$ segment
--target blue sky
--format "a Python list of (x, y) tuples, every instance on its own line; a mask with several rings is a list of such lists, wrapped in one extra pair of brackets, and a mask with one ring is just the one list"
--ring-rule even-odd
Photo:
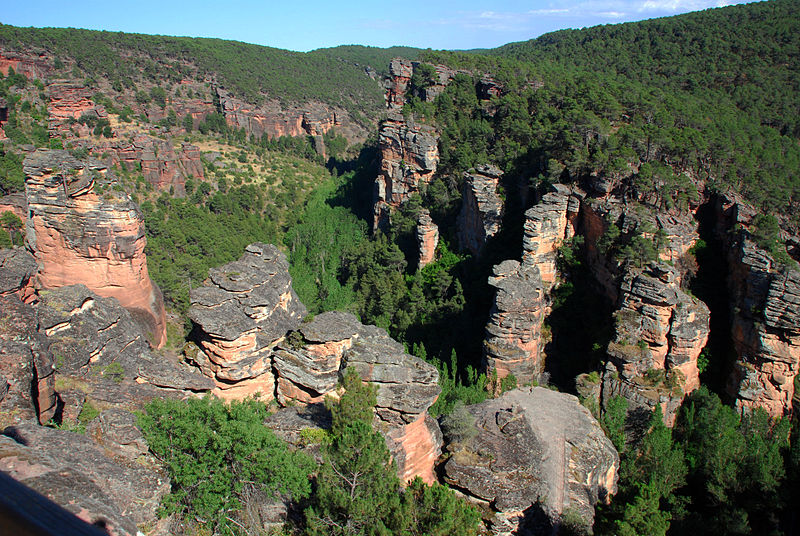
[(155, 34), (215, 37), (302, 51), (345, 44), (359, 44), (384, 47), (393, 45), (453, 49), (490, 48), (510, 42), (530, 39), (553, 30), (646, 19), (745, 2), (740, 0), (543, 0), (488, 2), (484, 0), (462, 0), (458, 2), (443, 2), (412, 0), (381, 2), (362, 0), (352, 2), (307, 0), (301, 2), (241, 0), (221, 1), (196, 0), (191, 2), (139, 0), (133, 2), (103, 1), (8, 0), (0, 13), (0, 22), (17, 26), (70, 27)]

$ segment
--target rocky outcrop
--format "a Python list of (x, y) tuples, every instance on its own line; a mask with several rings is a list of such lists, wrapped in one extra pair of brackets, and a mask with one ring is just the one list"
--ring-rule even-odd
[(394, 58), (389, 65), (389, 77), (386, 83), (386, 97), (387, 107), (391, 110), (400, 110), (405, 103), (406, 94), (413, 72), (413, 66), (411, 61), (400, 58)]
[(391, 116), (381, 124), (379, 140), (380, 156), (380, 172), (375, 181), (373, 203), (373, 229), (381, 228), (388, 224), (391, 210), (396, 208), (413, 194), (419, 191), (420, 185), (429, 183), (439, 163), (438, 142), (438, 135), (432, 127), (407, 122), (399, 113)]
[(666, 423), (671, 425), (685, 396), (700, 386), (697, 360), (709, 337), (709, 311), (704, 303), (680, 290), (678, 271), (667, 264), (653, 264), (643, 271), (629, 271), (623, 280), (620, 290), (620, 305), (615, 314), (615, 337), (608, 347), (609, 363), (603, 377), (602, 400), (607, 401), (618, 395), (628, 399), (630, 409), (643, 408), (648, 413), (659, 404)]
[(137, 525), (153, 525), (158, 521), (157, 510), (161, 498), (170, 490), (168, 478), (136, 463), (131, 463), (118, 458), (113, 459), (85, 435), (28, 424), (7, 427), (0, 438), (0, 470), (37, 491), (89, 523), (105, 527), (109, 534), (133, 536), (137, 534)]
[(214, 391), (219, 397), (240, 399), (258, 392), (268, 400), (274, 398), (275, 386), (272, 370), (272, 355), (275, 345), (290, 331), (298, 328), (307, 311), (292, 288), (286, 258), (275, 246), (256, 243), (247, 247), (241, 259), (210, 270), (206, 285), (191, 291), (192, 306), (188, 314), (198, 329), (198, 349), (191, 358), (208, 378), (212, 378), (217, 386)]
[(22, 54), (10, 51), (0, 52), (0, 73), (7, 77), (12, 68), (15, 73), (23, 75), (29, 79), (44, 79), (53, 68), (52, 60), (50, 55), (43, 53), (37, 54), (33, 53), (29, 54)]
[(41, 335), (46, 338), (49, 352), (53, 355), (58, 373), (88, 380), (102, 378), (118, 384), (128, 382), (181, 391), (208, 391), (214, 384), (193, 369), (152, 353), (149, 348), (147, 340), (130, 313), (114, 298), (101, 297), (82, 285), (73, 285), (42, 292), (39, 307), (38, 329)]
[(438, 384), (438, 371), (432, 366), (406, 353), (403, 346), (389, 337), (385, 330), (361, 324), (351, 313), (329, 312), (316, 316), (311, 322), (300, 325), (296, 337), (291, 337), (279, 344), (274, 356), (277, 379), (277, 396), (281, 405), (294, 402), (315, 403), (322, 401), (327, 394), (335, 396), (340, 373), (346, 366), (355, 368), (363, 380), (377, 385), (376, 425), (386, 438), (402, 479), (407, 480), (419, 475), (427, 482), (435, 481), (433, 466), (441, 451), (441, 439), (437, 424), (427, 415), (427, 410), (436, 400), (440, 391)]
[(35, 260), (26, 250), (19, 248), (12, 249), (0, 249), (0, 296), (17, 295), (23, 302), (30, 303), (35, 301), (35, 278), (37, 271), (37, 265)]
[[(146, 241), (142, 213), (126, 194), (107, 187), (116, 179), (100, 164), (79, 162), (65, 151), (39, 150), (25, 158), (26, 190), (30, 216), (26, 223), (26, 241), (39, 266), (38, 284), (45, 289), (82, 283), (101, 296), (116, 298), (142, 327), (152, 346), (159, 347), (165, 343), (166, 337), (164, 304), (161, 292), (149, 277), (144, 250)], [(98, 193), (98, 183), (107, 188), (105, 193)]]
[(499, 97), (503, 94), (504, 90), (501, 84), (496, 81), (491, 75), (484, 74), (479, 81), (477, 87), (478, 97), (482, 100), (488, 100), (494, 97)]
[(48, 128), (52, 137), (64, 137), (68, 138), (85, 137), (91, 135), (91, 129), (87, 126), (74, 122), (86, 114), (95, 118), (107, 118), (108, 114), (104, 107), (96, 104), (91, 100), (92, 90), (82, 84), (64, 81), (58, 81), (47, 85), (47, 91), (49, 96), (48, 113)]
[(771, 415), (778, 416), (790, 413), (795, 389), (795, 379), (800, 369), (800, 272), (794, 267), (781, 266), (768, 254), (749, 239), (746, 231), (741, 231), (729, 247), (728, 260), (730, 269), (728, 280), (732, 304), (732, 337), (738, 358), (729, 388), (738, 408), (744, 411), (763, 406)]
[(517, 261), (507, 260), (494, 267), (493, 274), (489, 279), (489, 284), (496, 289), (495, 299), (490, 312), (484, 344), (484, 356), (487, 375), (496, 370), (498, 378), (504, 378), (512, 373), (521, 385), (538, 379), (544, 364), (541, 358), (541, 351), (545, 341), (542, 341), (541, 332), (546, 308), (544, 287), (537, 266), (526, 266)]
[(522, 263), (527, 266), (536, 266), (547, 291), (556, 283), (556, 263), (558, 248), (562, 245), (563, 241), (572, 237), (576, 233), (581, 202), (583, 195), (579, 192), (573, 194), (572, 190), (564, 185), (557, 184), (552, 186), (553, 191), (545, 194), (539, 202), (525, 213), (526, 218), (524, 226), (523, 249)]
[(238, 98), (223, 88), (216, 88), (221, 110), (229, 126), (236, 129), (244, 129), (248, 136), (254, 136), (260, 139), (264, 134), (271, 138), (286, 136), (322, 135), (341, 122), (336, 112), (319, 103), (308, 103), (304, 109), (296, 107), (291, 107), (287, 109), (276, 102), (270, 102), (257, 106), (253, 106)]
[(27, 217), (27, 202), (24, 193), (15, 193), (0, 197), (0, 215), (1, 217), (3, 212), (10, 212), (14, 214), (24, 222)]
[(420, 269), (433, 262), (438, 244), (439, 240), (439, 231), (438, 227), (433, 221), (428, 210), (423, 208), (420, 213), (418, 220), (416, 231), (419, 254), (417, 267)]
[(0, 97), (0, 140), (6, 139), (7, 137), (4, 131), (3, 126), (7, 123), (9, 115), (8, 102), (4, 99)]
[(443, 468), (445, 482), (463, 492), (469, 499), (484, 505), (494, 512), (489, 528), (491, 534), (501, 536), (514, 534), (549, 533), (559, 526), (561, 515), (568, 510), (579, 514), (587, 526), (591, 526), (594, 515), (594, 505), (599, 501), (606, 501), (615, 493), (619, 460), (617, 452), (596, 421), (574, 396), (535, 387), (510, 391), (499, 398), (466, 407), (467, 416), (456, 426), (447, 426), (449, 456)]
[(16, 295), (0, 296), (0, 427), (24, 422), (45, 423), (52, 418), (56, 410), (56, 397), (54, 389), (54, 361), (42, 339), (36, 331), (37, 314), (33, 307), (20, 301)]
[(501, 193), (500, 182), (503, 172), (493, 165), (483, 165), (464, 174), (464, 183), (462, 195), (462, 206), (458, 218), (457, 231), (460, 248), (470, 250), (474, 255), (479, 255), (487, 240), (499, 232), (501, 226), (504, 206), (504, 200)]

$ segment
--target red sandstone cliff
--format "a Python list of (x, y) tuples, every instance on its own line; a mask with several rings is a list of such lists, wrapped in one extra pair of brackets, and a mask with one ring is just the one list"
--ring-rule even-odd
[[(104, 166), (80, 162), (65, 151), (39, 150), (25, 158), (26, 190), (30, 216), (26, 223), (26, 241), (39, 266), (39, 285), (46, 289), (82, 283), (101, 296), (117, 298), (121, 304), (133, 314), (154, 347), (161, 347), (166, 341), (164, 303), (159, 289), (149, 278), (144, 250), (146, 241), (142, 214), (128, 196), (108, 188), (113, 179)], [(103, 194), (97, 190), (101, 183), (108, 189)]]

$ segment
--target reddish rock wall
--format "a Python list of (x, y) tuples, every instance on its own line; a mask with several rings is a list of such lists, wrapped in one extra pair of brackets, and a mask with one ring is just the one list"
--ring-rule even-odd
[(407, 123), (403, 116), (395, 113), (382, 123), (380, 130), (379, 144), (381, 155), (380, 172), (375, 181), (375, 188), (373, 200), (373, 229), (385, 226), (389, 221), (391, 210), (396, 208), (414, 193), (418, 192), (420, 185), (428, 183), (435, 172), (439, 161), (438, 144), (438, 135), (432, 127), (416, 124), (412, 122)]
[(2, 52), (0, 55), (0, 71), (4, 76), (8, 76), (9, 70), (13, 68), (16, 73), (24, 75), (29, 79), (37, 78), (42, 80), (52, 69), (52, 61), (46, 54), (27, 54), (25, 55), (12, 52)]
[(436, 250), (439, 240), (439, 231), (438, 227), (433, 221), (428, 210), (424, 208), (420, 213), (417, 226), (417, 238), (419, 253), (418, 266), (419, 270), (423, 268), (434, 260)]
[(107, 118), (108, 115), (104, 107), (96, 104), (91, 100), (92, 91), (88, 88), (79, 83), (59, 81), (47, 85), (47, 91), (49, 96), (48, 113), (48, 128), (52, 137), (60, 137), (65, 136), (69, 138), (90, 136), (91, 132), (88, 126), (71, 123), (70, 119), (77, 120), (85, 113), (100, 118)]
[(82, 283), (101, 296), (116, 298), (142, 325), (153, 347), (161, 347), (166, 341), (164, 304), (160, 290), (149, 278), (144, 250), (146, 242), (143, 217), (140, 211), (127, 195), (110, 189), (102, 195), (96, 191), (97, 184), (103, 181), (107, 185), (113, 180), (104, 166), (81, 163), (65, 151), (39, 150), (25, 158), (26, 187), (30, 216), (26, 224), (27, 243), (39, 265), (39, 283), (42, 288), (53, 288)]
[(498, 232), (501, 226), (504, 207), (504, 201), (499, 194), (499, 189), (502, 172), (496, 166), (485, 165), (464, 173), (464, 183), (462, 195), (462, 206), (458, 218), (457, 236), (461, 248), (470, 250), (475, 256), (480, 254), (487, 240)]

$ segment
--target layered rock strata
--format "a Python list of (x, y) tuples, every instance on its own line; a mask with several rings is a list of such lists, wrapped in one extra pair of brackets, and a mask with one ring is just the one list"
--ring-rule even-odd
[(116, 298), (142, 326), (152, 346), (160, 348), (166, 341), (166, 322), (162, 294), (149, 277), (144, 250), (146, 242), (143, 215), (128, 195), (109, 188), (101, 195), (97, 190), (97, 184), (110, 185), (114, 179), (103, 165), (79, 162), (65, 151), (38, 150), (24, 160), (29, 216), (26, 225), (26, 241), (39, 266), (38, 284), (44, 289), (76, 284), (84, 284), (99, 295)]
[(568, 510), (578, 513), (587, 527), (591, 526), (594, 516), (594, 505), (599, 501), (607, 502), (615, 492), (619, 459), (617, 452), (596, 421), (574, 396), (537, 387), (510, 391), (498, 398), (465, 408), (469, 415), (459, 427), (447, 427), (450, 456), (444, 465), (444, 480), (460, 490), (470, 499), (489, 508), (494, 514), (490, 521), (489, 534), (504, 536), (514, 534), (549, 533), (559, 526), (562, 513)]
[(30, 305), (23, 303), (16, 295), (0, 296), (0, 427), (24, 422), (47, 423), (56, 412), (56, 401), (54, 371), (54, 361), (43, 340), (36, 331), (37, 321), (37, 311)]
[(92, 91), (82, 84), (60, 81), (48, 85), (47, 90), (49, 95), (48, 114), (48, 128), (52, 137), (60, 137), (64, 136), (68, 138), (81, 137), (86, 137), (91, 134), (91, 130), (88, 126), (74, 122), (85, 115), (95, 118), (107, 118), (108, 114), (104, 107), (96, 104), (91, 100)]
[(542, 346), (541, 331), (546, 309), (544, 285), (536, 266), (526, 266), (517, 261), (507, 260), (494, 267), (493, 274), (489, 279), (489, 284), (497, 290), (486, 327), (486, 337), (484, 343), (484, 356), (487, 375), (496, 370), (498, 379), (513, 374), (521, 385), (537, 380), (543, 368), (541, 357)]
[(800, 369), (800, 271), (793, 267), (781, 266), (768, 254), (753, 243), (743, 230), (729, 248), (728, 259), (730, 269), (728, 280), (731, 297), (733, 342), (738, 358), (729, 388), (739, 410), (749, 410), (755, 407), (762, 407), (775, 417), (791, 413), (796, 378)]
[(243, 398), (258, 392), (268, 400), (275, 397), (280, 405), (320, 403), (327, 394), (336, 397), (341, 372), (347, 367), (355, 367), (363, 380), (377, 385), (376, 425), (386, 438), (401, 477), (407, 481), (417, 475), (429, 482), (435, 481), (433, 466), (441, 451), (441, 438), (437, 423), (426, 412), (439, 396), (438, 372), (434, 367), (410, 355), (382, 329), (361, 324), (351, 313), (329, 312), (318, 315), (309, 322), (301, 323), (306, 310), (292, 289), (286, 258), (272, 245), (254, 244), (249, 246), (240, 260), (211, 271), (206, 286), (193, 290), (190, 317), (196, 325), (198, 347), (189, 356), (216, 385), (215, 393), (225, 398)]
[(464, 184), (461, 210), (458, 217), (458, 223), (457, 234), (461, 249), (467, 249), (476, 255), (480, 254), (487, 240), (496, 234), (501, 228), (504, 205), (504, 201), (500, 194), (500, 182), (503, 172), (493, 165), (483, 165), (464, 174)]
[(286, 258), (275, 246), (256, 243), (247, 247), (242, 258), (220, 267), (209, 270), (209, 278), (205, 286), (192, 290), (191, 294), (192, 306), (188, 315), (199, 329), (198, 348), (192, 358), (206, 376), (214, 380), (216, 386), (214, 393), (223, 398), (238, 399), (259, 393), (268, 400), (274, 398), (275, 386), (272, 370), (272, 353), (276, 343), (290, 331), (298, 328), (307, 311), (292, 288)]
[(438, 135), (432, 127), (408, 122), (399, 114), (393, 114), (381, 124), (379, 140), (380, 156), (380, 172), (375, 181), (373, 203), (373, 230), (388, 225), (391, 210), (396, 208), (413, 194), (419, 191), (421, 185), (429, 183), (439, 163), (438, 142)]
[(666, 264), (653, 264), (642, 272), (632, 271), (627, 273), (620, 288), (620, 305), (615, 314), (615, 337), (608, 347), (609, 363), (603, 377), (602, 397), (605, 402), (618, 395), (629, 400), (629, 409), (642, 408), (648, 413), (657, 405), (661, 406), (665, 422), (672, 424), (684, 397), (699, 386), (698, 358), (707, 341), (709, 333), (709, 311), (704, 303), (680, 290), (680, 279), (676, 269)]
[(543, 196), (539, 202), (525, 213), (526, 218), (524, 226), (523, 249), (522, 261), (525, 266), (537, 266), (546, 289), (549, 290), (556, 283), (556, 262), (558, 249), (566, 239), (573, 237), (576, 233), (580, 211), (582, 193), (573, 193), (571, 189), (563, 185), (557, 184), (552, 186), (553, 190)]
[(0, 71), (4, 76), (8, 76), (10, 69), (14, 69), (15, 72), (24, 76), (29, 79), (44, 79), (52, 69), (52, 59), (50, 55), (44, 53), (36, 54), (21, 54), (9, 51), (4, 51), (0, 53)]
[(428, 210), (424, 208), (420, 213), (418, 220), (416, 231), (419, 254), (417, 267), (421, 269), (432, 262), (434, 259), (439, 240), (439, 231), (438, 227), (433, 221)]
[(391, 110), (398, 110), (402, 108), (405, 103), (407, 90), (413, 73), (413, 65), (411, 61), (400, 58), (394, 58), (389, 65), (389, 77), (386, 83), (386, 99), (387, 107)]
[(38, 329), (55, 361), (55, 366), (59, 375), (77, 377), (85, 380), (104, 379), (120, 386), (124, 383), (139, 385), (143, 384), (171, 390), (200, 392), (209, 390), (214, 387), (213, 383), (189, 367), (152, 353), (143, 332), (127, 310), (114, 298), (101, 297), (82, 285), (73, 285), (42, 292), (38, 309)]

